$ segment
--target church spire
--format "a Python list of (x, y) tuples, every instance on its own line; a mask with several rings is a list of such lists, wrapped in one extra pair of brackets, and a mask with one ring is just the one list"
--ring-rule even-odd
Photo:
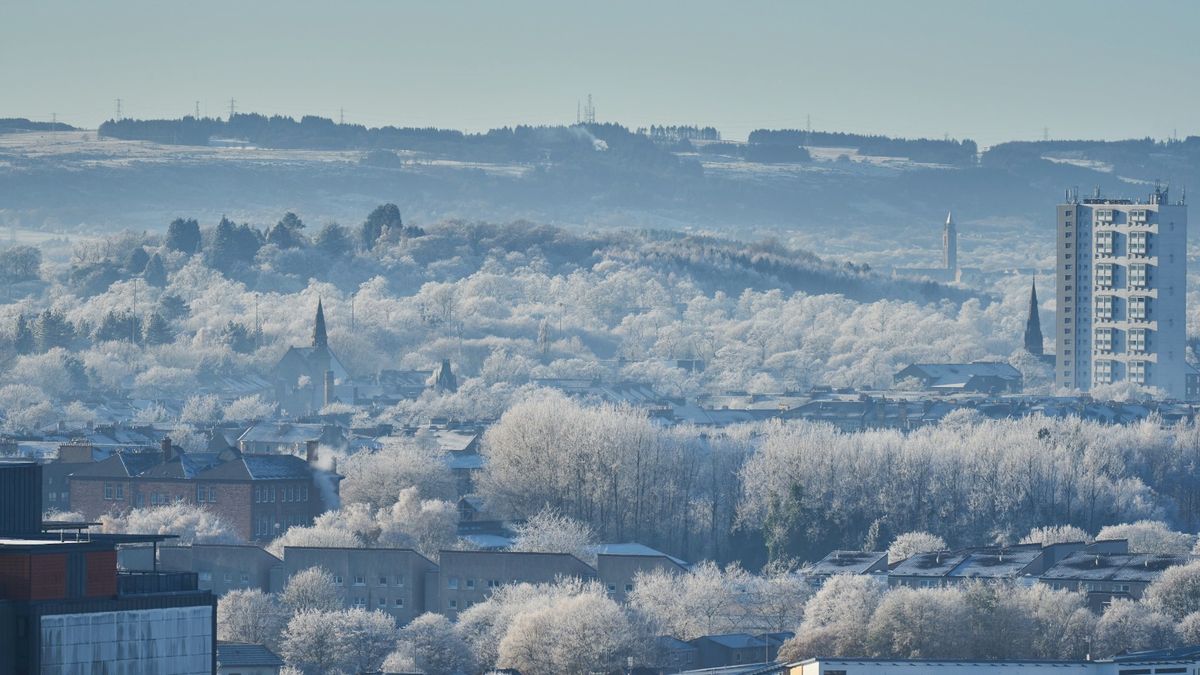
[(952, 274), (956, 276), (958, 268), (957, 253), (957, 230), (951, 212), (948, 212), (943, 231), (943, 267)]
[(1029, 311), (1024, 336), (1024, 344), (1026, 351), (1036, 356), (1042, 356), (1044, 352), (1043, 335), (1040, 324), (1040, 320), (1036, 290), (1036, 280), (1034, 280), (1031, 287)]
[(312, 340), (312, 347), (328, 348), (328, 344), (325, 320), (321, 298), (319, 299), (316, 314)]

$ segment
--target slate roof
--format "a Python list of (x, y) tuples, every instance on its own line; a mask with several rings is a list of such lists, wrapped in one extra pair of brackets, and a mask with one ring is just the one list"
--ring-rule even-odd
[(949, 572), (949, 576), (975, 578), (1011, 578), (1019, 575), (1042, 555), (1041, 545), (996, 549), (985, 549), (972, 551), (966, 558)]
[(680, 559), (639, 543), (617, 543), (613, 544), (602, 544), (592, 547), (592, 551), (598, 555), (628, 556), (635, 557), (660, 557), (668, 559), (682, 567), (689, 567), (688, 563)]
[(1022, 375), (1010, 364), (1003, 362), (981, 362), (961, 364), (913, 364), (903, 369), (894, 376), (898, 380), (912, 376), (924, 380), (929, 388), (963, 388), (975, 377), (992, 377), (1012, 381), (1019, 381)]
[(242, 643), (222, 642), (218, 641), (216, 658), (221, 668), (236, 667), (281, 667), (285, 664), (282, 659), (263, 645)]
[(1061, 561), (1044, 572), (1040, 578), (1051, 580), (1119, 581), (1150, 582), (1156, 579), (1167, 568), (1191, 562), (1194, 558), (1188, 555), (1150, 554), (1141, 553), (1125, 554), (1098, 554), (1078, 551), (1069, 555)]
[(762, 649), (768, 646), (764, 640), (749, 634), (741, 633), (732, 633), (730, 634), (712, 635), (702, 636), (692, 641), (693, 644), (697, 642), (707, 640), (730, 649), (744, 649), (753, 648)]
[(72, 472), (71, 476), (82, 477), (111, 477), (124, 478), (141, 476), (145, 472), (161, 463), (162, 458), (158, 451), (150, 452), (118, 452), (105, 459), (94, 463), (83, 465)]
[(885, 572), (887, 568), (887, 551), (868, 552), (835, 550), (816, 563), (802, 571), (807, 575), (858, 574), (865, 574), (870, 569), (882, 561), (882, 568)]
[(890, 574), (896, 576), (937, 577), (944, 576), (967, 558), (967, 552), (943, 551), (917, 554), (899, 563), (891, 570)]
[(305, 443), (309, 441), (318, 441), (322, 439), (326, 428), (324, 424), (302, 423), (266, 423), (252, 425), (238, 438), (239, 442), (256, 442), (295, 445)]

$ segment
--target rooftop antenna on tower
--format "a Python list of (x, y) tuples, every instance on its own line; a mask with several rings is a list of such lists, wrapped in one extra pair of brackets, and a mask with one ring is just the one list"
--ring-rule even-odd
[(1049, 139), (1049, 132), (1048, 127), (1044, 127), (1043, 130), (1043, 141), (1048, 141)]
[(200, 117), (200, 100), (196, 100), (194, 107), (194, 118), (198, 120)]
[(230, 122), (235, 114), (235, 106), (236, 102), (234, 98), (231, 97), (229, 105), (229, 120)]
[(122, 99), (117, 97), (116, 102), (116, 119), (118, 120), (123, 119), (122, 114)]
[(806, 114), (806, 126), (805, 145), (807, 146), (811, 145), (812, 126), (811, 123), (811, 114)]
[(344, 125), (344, 108), (339, 108), (339, 125)]

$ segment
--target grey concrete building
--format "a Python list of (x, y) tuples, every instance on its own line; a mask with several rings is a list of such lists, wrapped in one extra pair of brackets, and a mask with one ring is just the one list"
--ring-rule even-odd
[(684, 573), (691, 567), (684, 561), (641, 544), (626, 543), (624, 544), (604, 544), (596, 547), (596, 569), (598, 579), (605, 587), (610, 597), (619, 602), (626, 602), (629, 593), (633, 591), (635, 579), (639, 573), (663, 570), (674, 573)]
[(1056, 382), (1059, 387), (1087, 392), (1095, 386), (1124, 381), (1162, 389), (1169, 397), (1181, 399), (1187, 395), (1187, 374), (1191, 372), (1185, 361), (1187, 209), (1183, 202), (1169, 203), (1167, 190), (1156, 188), (1146, 202), (1096, 197), (1081, 200), (1069, 191), (1065, 202), (1057, 206), (1057, 257)]
[(487, 598), (496, 589), (508, 584), (525, 583), (549, 583), (560, 577), (573, 577), (589, 580), (597, 578), (597, 570), (571, 554), (500, 551), (466, 551), (444, 550), (439, 553), (440, 577), (437, 593), (441, 610), (431, 607), (431, 611), (438, 611), (452, 620), (457, 619), (458, 613)]
[(280, 591), (292, 575), (312, 567), (321, 567), (331, 574), (342, 596), (345, 607), (386, 611), (402, 626), (426, 611), (437, 611), (437, 606), (427, 598), (428, 580), (436, 579), (437, 565), (412, 549), (377, 548), (284, 547), (283, 574), (277, 574), (272, 586), (274, 591)]
[(206, 545), (197, 544), (189, 546), (161, 546), (158, 550), (158, 568), (163, 570), (196, 572), (200, 590), (211, 590), (216, 596), (222, 596), (232, 590), (255, 589), (270, 593), (272, 570), (281, 565), (282, 561), (258, 546), (244, 545)]

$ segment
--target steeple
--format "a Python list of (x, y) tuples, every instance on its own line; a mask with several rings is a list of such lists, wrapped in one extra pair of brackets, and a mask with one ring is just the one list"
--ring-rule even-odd
[(1043, 343), (1043, 334), (1041, 329), (1038, 308), (1038, 301), (1036, 293), (1036, 280), (1034, 280), (1031, 289), (1029, 311), (1024, 336), (1024, 344), (1026, 351), (1036, 356), (1042, 356), (1044, 352)]
[(312, 347), (328, 348), (328, 344), (325, 320), (323, 310), (322, 302), (319, 298), (316, 314), (312, 340)]
[(957, 257), (957, 235), (956, 226), (953, 220), (951, 212), (948, 212), (943, 231), (943, 264), (945, 269), (951, 272), (956, 272), (958, 268)]

